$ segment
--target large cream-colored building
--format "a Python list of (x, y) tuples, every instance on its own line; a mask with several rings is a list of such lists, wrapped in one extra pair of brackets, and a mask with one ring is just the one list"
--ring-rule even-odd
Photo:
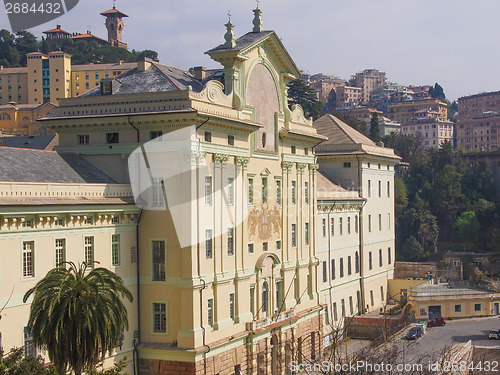
[(343, 324), (343, 318), (375, 309), (387, 303), (387, 282), (394, 277), (395, 245), (394, 210), (394, 166), (400, 159), (392, 150), (379, 146), (332, 115), (326, 115), (314, 122), (315, 129), (321, 134), (329, 138), (316, 148), (321, 174), (318, 178), (318, 199), (317, 254), (322, 264), (319, 280), (322, 302), (326, 305), (325, 316), (326, 321), (325, 330), (326, 343), (332, 342), (327, 338), (330, 333)]
[(447, 104), (436, 99), (424, 99), (420, 100), (404, 101), (387, 106), (387, 116), (393, 120), (396, 121), (402, 125), (413, 122), (413, 119), (418, 117), (416, 115), (418, 111), (428, 111), (437, 112), (441, 120), (447, 120)]
[(455, 126), (452, 121), (444, 120), (439, 113), (427, 110), (421, 110), (415, 112), (413, 117), (410, 123), (407, 123), (401, 126), (401, 133), (405, 135), (412, 135), (420, 139), (424, 148), (438, 148), (445, 142), (453, 142), (454, 128)]
[[(41, 123), (59, 134), (58, 156), (82, 158), (106, 175), (95, 186), (88, 178), (80, 184), (62, 180), (66, 169), (61, 167), (56, 181), (41, 181), (40, 189), (26, 180), (7, 184), (13, 202), (39, 198), (40, 206), (21, 207), (22, 214), (10, 213), (8, 204), (1, 206), (4, 223), (0, 232), (0, 250), (11, 237), (5, 228), (32, 214), (33, 236), (46, 229), (47, 242), (24, 245), (26, 232), (17, 238), (19, 268), (9, 267), (10, 279), (17, 281), (32, 248), (38, 249), (35, 257), (40, 263), (33, 278), (16, 292), (19, 297), (51, 266), (47, 254), (54, 254), (59, 234), (68, 236), (75, 252), (66, 258), (78, 260), (93, 249), (106, 267), (119, 271), (134, 292), (134, 303), (129, 308), (132, 329), (126, 333), (120, 355), (127, 354), (136, 374), (161, 375), (174, 371), (192, 374), (288, 374), (291, 361), (318, 357), (325, 343), (325, 310), (333, 317), (332, 305), (325, 299), (330, 290), (320, 282), (330, 248), (316, 237), (323, 230), (324, 207), (343, 201), (335, 215), (346, 234), (335, 236), (336, 247), (353, 262), (358, 250), (360, 273), (351, 275), (333, 291), (339, 304), (357, 297), (369, 310), (383, 306), (387, 279), (391, 277), (394, 246), (392, 170), (397, 158), (391, 150), (380, 148), (353, 130), (346, 137), (344, 125), (329, 116), (314, 124), (305, 117), (300, 106), (287, 107), (286, 84), (301, 74), (275, 32), (262, 30), (261, 11), (254, 9), (253, 30), (236, 40), (229, 21), (224, 43), (206, 52), (224, 66), (197, 77), (184, 70), (145, 59), (116, 79), (105, 80), (77, 98), (60, 99), (60, 107)], [(10, 339), (3, 343), (5, 349), (22, 342), (25, 319), (22, 315), (6, 327)], [(73, 204), (64, 207), (69, 227), (59, 233), (59, 215), (50, 210), (53, 204), (65, 205), (68, 197)], [(136, 199), (137, 207), (127, 200), (143, 175), (150, 184)], [(121, 267), (113, 267), (117, 247), (114, 234), (121, 234)], [(1, 297), (7, 302), (11, 286), (1, 285)], [(169, 158), (174, 146), (179, 144), (180, 160)], [(29, 305), (15, 306), (26, 316)], [(70, 237), (78, 230), (80, 242)], [(183, 173), (170, 173), (182, 165)], [(352, 312), (360, 305), (355, 298)], [(95, 240), (85, 240), (94, 232)], [(321, 197), (318, 187), (326, 189)]]

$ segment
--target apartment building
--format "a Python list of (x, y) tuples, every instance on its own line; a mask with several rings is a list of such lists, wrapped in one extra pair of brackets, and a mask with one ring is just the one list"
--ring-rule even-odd
[(328, 100), (331, 90), (334, 90), (336, 93), (337, 88), (345, 86), (345, 81), (338, 77), (332, 76), (328, 76), (320, 73), (320, 74), (311, 75), (309, 78), (310, 85), (315, 89), (318, 94), (318, 99), (323, 102), (326, 103)]
[(371, 98), (371, 92), (376, 89), (380, 88), (386, 84), (386, 72), (381, 72), (375, 69), (366, 69), (361, 72), (357, 73), (351, 77), (349, 81), (349, 85), (352, 86), (357, 87), (362, 89), (362, 97), (361, 99), (362, 103), (366, 103), (370, 102)]
[(416, 113), (422, 110), (426, 110), (438, 113), (441, 120), (447, 120), (447, 104), (436, 99), (431, 99), (427, 99), (406, 101), (395, 103), (389, 106), (388, 104), (386, 116), (403, 125), (410, 123), (417, 117)]
[(336, 96), (336, 108), (341, 109), (347, 109), (352, 108), (358, 106), (362, 103), (362, 89), (358, 87), (346, 86), (339, 86), (335, 88)]
[(458, 99), (458, 113), (459, 119), (457, 123), (457, 147), (467, 151), (471, 151), (475, 150), (482, 151), (490, 151), (500, 148), (499, 130), (500, 120), (500, 92), (491, 92), (462, 97)]

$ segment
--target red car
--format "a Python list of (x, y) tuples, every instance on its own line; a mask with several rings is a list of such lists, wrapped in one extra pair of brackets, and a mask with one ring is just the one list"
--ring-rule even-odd
[(436, 317), (427, 322), (427, 327), (430, 327), (443, 326), (446, 324), (445, 319), (442, 317)]

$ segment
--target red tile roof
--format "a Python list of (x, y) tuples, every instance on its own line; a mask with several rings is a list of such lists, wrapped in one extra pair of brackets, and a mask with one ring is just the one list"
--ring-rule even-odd
[(116, 14), (120, 15), (122, 17), (127, 17), (129, 16), (122, 12), (117, 10), (118, 9), (113, 8), (113, 9), (108, 10), (100, 13), (100, 15), (107, 16), (107, 15)]

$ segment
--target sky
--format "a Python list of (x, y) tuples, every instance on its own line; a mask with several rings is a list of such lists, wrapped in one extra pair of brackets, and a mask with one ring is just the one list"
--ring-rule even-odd
[[(285, 0), (260, 0), (264, 30), (275, 30), (298, 67), (312, 74), (322, 73), (348, 79), (354, 74), (368, 68), (384, 71), (389, 81), (405, 85), (419, 85), (439, 83), (450, 100), (477, 93), (500, 90), (500, 51), (498, 47), (500, 2), (496, 0), (461, 1), (451, 0), (311, 0), (307, 1)], [(203, 65), (209, 69), (220, 66), (203, 53), (224, 42), (225, 24), (230, 10), (236, 38), (252, 30), (253, 10), (258, 3), (254, 0), (116, 0), (116, 8), (127, 14), (123, 38), (130, 50), (152, 49), (158, 52), (161, 63), (186, 68)], [(85, 32), (90, 29), (94, 35), (107, 38), (104, 19), (99, 13), (113, 7), (113, 0), (81, 0), (74, 9), (55, 20), (29, 30), (38, 37), (43, 36), (42, 31), (53, 28), (58, 23), (69, 32)], [(0, 28), (10, 29), (5, 12), (0, 4)]]

